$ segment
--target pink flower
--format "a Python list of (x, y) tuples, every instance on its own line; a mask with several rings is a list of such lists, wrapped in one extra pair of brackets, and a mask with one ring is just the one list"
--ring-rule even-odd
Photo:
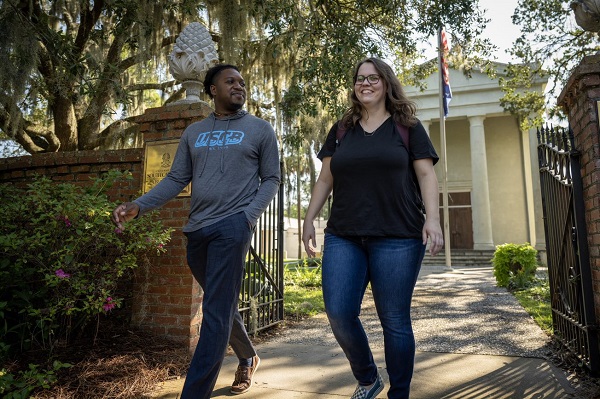
[(158, 243), (158, 248), (161, 249), (163, 249), (164, 246), (161, 242), (159, 245)]
[(116, 307), (116, 302), (111, 298), (113, 297), (108, 297), (106, 298), (106, 302), (103, 306), (103, 310), (107, 312), (111, 310)]
[(69, 220), (67, 216), (65, 216), (64, 219), (65, 225), (67, 228), (72, 226), (72, 224), (70, 220)]
[(117, 228), (119, 227), (115, 228), (114, 232), (116, 233), (114, 234), (122, 234), (123, 231), (119, 228)]
[(70, 274), (65, 272), (61, 269), (57, 269), (55, 273), (56, 276), (62, 279), (67, 278), (69, 278), (71, 276)]

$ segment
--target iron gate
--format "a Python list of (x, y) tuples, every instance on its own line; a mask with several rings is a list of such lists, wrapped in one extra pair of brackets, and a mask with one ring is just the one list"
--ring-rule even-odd
[(241, 288), (239, 309), (249, 334), (254, 334), (259, 331), (283, 321), (284, 315), (283, 294), (284, 290), (283, 235), (283, 206), (284, 202), (283, 195), (283, 184), (280, 184), (279, 190), (274, 199), (258, 221), (246, 262), (244, 278)]
[(573, 143), (573, 132), (569, 129), (547, 126), (538, 129), (538, 154), (545, 233), (554, 336), (559, 341), (595, 374), (598, 370), (599, 361), (596, 325), (585, 219), (579, 158), (579, 154)]

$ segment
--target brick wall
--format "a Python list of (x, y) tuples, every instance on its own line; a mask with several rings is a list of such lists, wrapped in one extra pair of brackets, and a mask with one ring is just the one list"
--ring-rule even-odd
[(574, 134), (575, 147), (581, 152), (581, 168), (586, 217), (588, 240), (596, 316), (600, 320), (600, 143), (599, 136), (600, 132), (598, 116), (597, 101), (600, 101), (600, 55), (592, 55), (584, 58), (580, 64), (574, 71), (558, 99), (558, 103), (567, 112), (570, 125)]
[(92, 179), (111, 169), (128, 170), (133, 174), (133, 181), (122, 182), (114, 187), (110, 194), (114, 200), (132, 198), (138, 194), (141, 186), (143, 149), (131, 149), (119, 151), (87, 151), (48, 153), (20, 157), (0, 159), (0, 182), (11, 182), (20, 187), (24, 187), (36, 176), (46, 176), (55, 181), (72, 183), (83, 186), (89, 184)]
[[(190, 197), (179, 197), (172, 200), (158, 211), (158, 216), (164, 225), (175, 229), (165, 253), (151, 258), (136, 270), (133, 284), (132, 321), (134, 325), (181, 342), (192, 351), (199, 339), (199, 328), (202, 320), (201, 309), (202, 298), (198, 284), (194, 281), (186, 261), (185, 238), (181, 230), (185, 224), (190, 207)], [(139, 196), (142, 188), (144, 158), (144, 149), (130, 149), (110, 151), (83, 151), (50, 153), (14, 158), (0, 159), (0, 183), (10, 183), (24, 187), (35, 175), (46, 176), (55, 181), (86, 185), (94, 178), (111, 169), (131, 172), (134, 179), (117, 183), (108, 193), (110, 200), (117, 202), (129, 201)], [(145, 141), (170, 140), (179, 138), (188, 125), (205, 117), (213, 110), (205, 103), (173, 105), (150, 109), (135, 119)]]

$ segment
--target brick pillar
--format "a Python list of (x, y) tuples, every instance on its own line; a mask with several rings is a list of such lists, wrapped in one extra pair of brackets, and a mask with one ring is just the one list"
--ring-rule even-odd
[[(196, 348), (199, 336), (199, 330), (202, 318), (201, 311), (202, 298), (199, 286), (195, 281), (187, 265), (186, 256), (186, 241), (181, 228), (186, 224), (190, 206), (190, 197), (176, 197), (158, 211), (158, 217), (164, 225), (175, 229), (165, 253), (150, 259), (136, 271), (136, 280), (134, 286), (134, 299), (132, 321), (134, 325), (185, 343), (191, 351)], [(145, 142), (178, 139), (187, 126), (208, 116), (212, 110), (206, 103), (192, 103), (166, 106), (147, 110), (144, 114), (133, 120), (138, 123)]]
[(592, 274), (596, 318), (600, 320), (600, 136), (600, 132), (597, 101), (600, 101), (600, 54), (585, 57), (580, 64), (573, 72), (567, 84), (558, 98), (558, 104), (566, 111), (574, 136), (575, 147), (581, 152), (581, 169), (585, 207), (590, 263)]

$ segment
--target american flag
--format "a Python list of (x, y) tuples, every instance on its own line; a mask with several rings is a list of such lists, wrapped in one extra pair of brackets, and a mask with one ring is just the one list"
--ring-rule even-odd
[(446, 59), (449, 51), (447, 39), (445, 31), (443, 27), (440, 31), (440, 53), (441, 66), (440, 64), (442, 83), (443, 106), (444, 112), (444, 118), (449, 114), (448, 107), (450, 102), (452, 98), (452, 94), (450, 86), (449, 77), (449, 71), (447, 61)]

